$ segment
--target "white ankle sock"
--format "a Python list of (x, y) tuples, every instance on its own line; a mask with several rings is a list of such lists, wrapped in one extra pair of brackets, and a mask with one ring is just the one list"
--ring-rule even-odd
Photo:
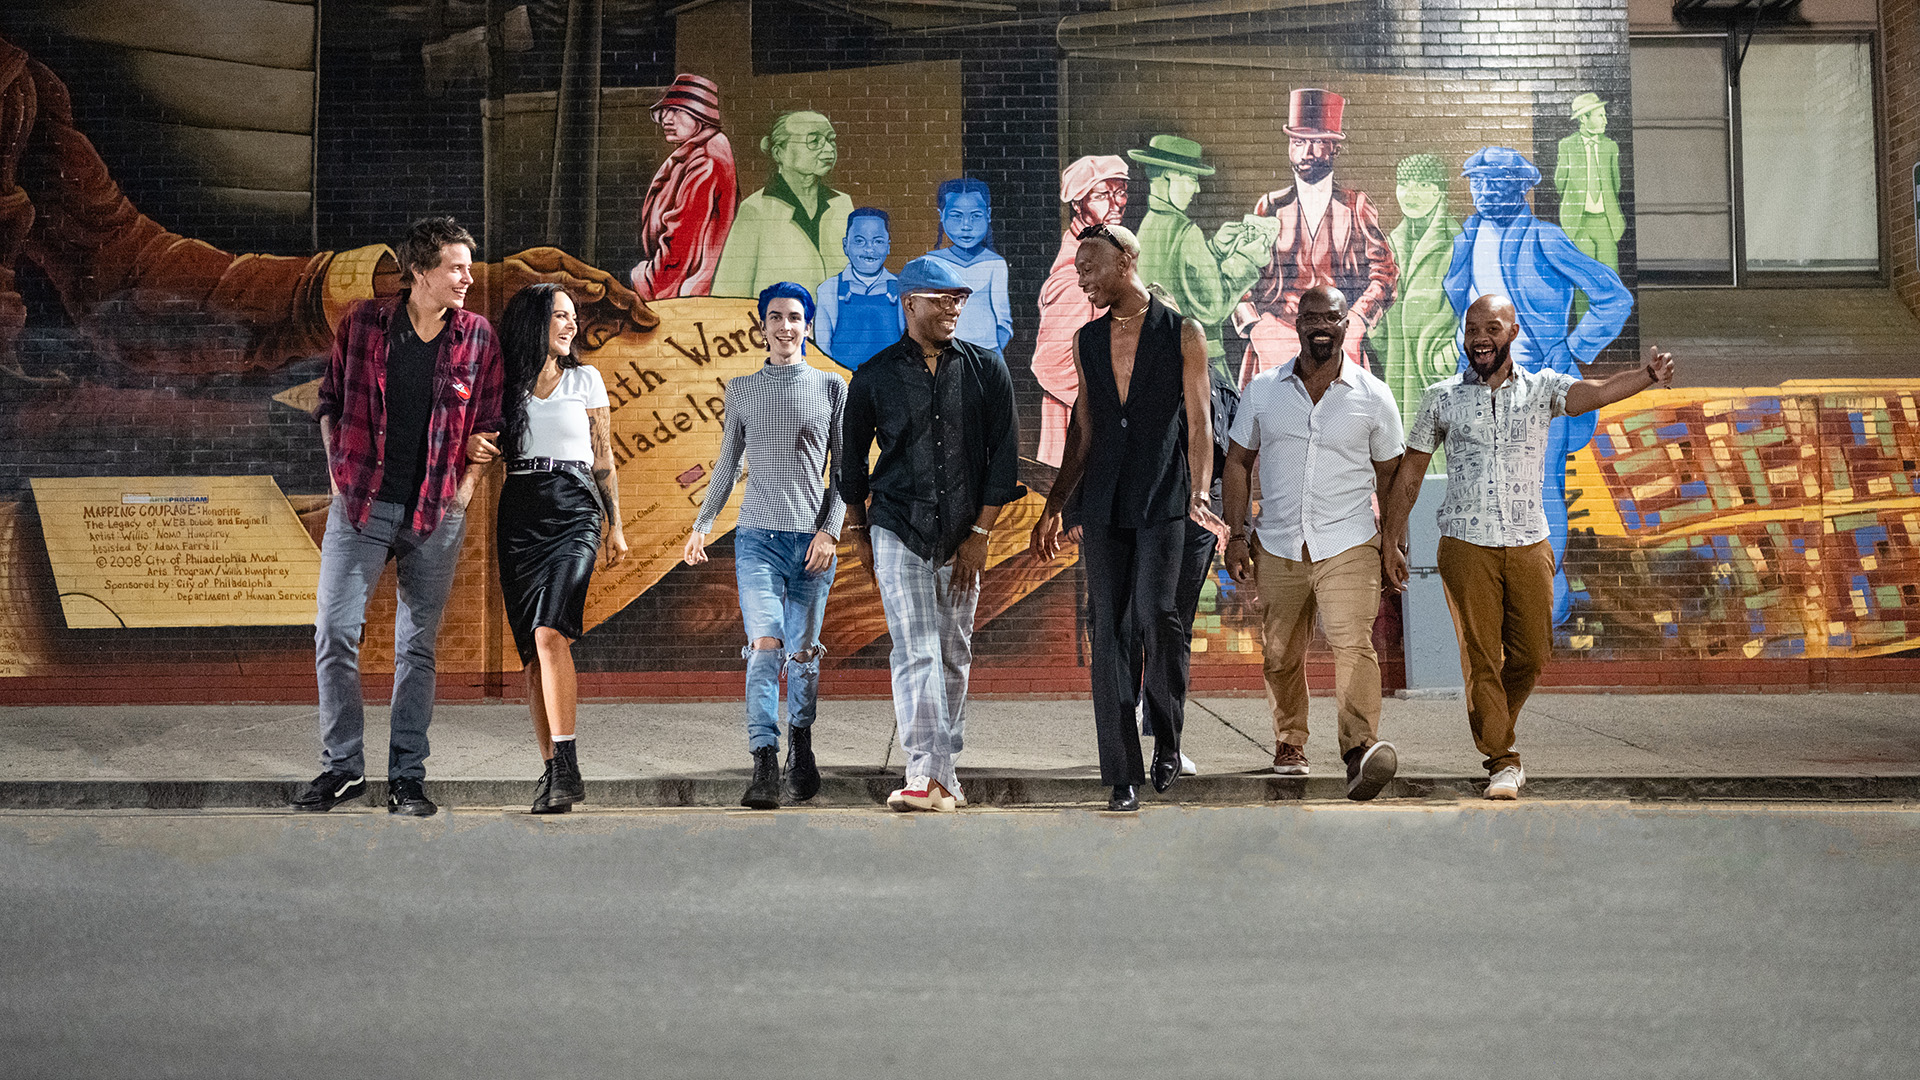
[(575, 736), (570, 734), (568, 735), (555, 735), (551, 736), (551, 741), (556, 743), (565, 742), (571, 742), (575, 740)]

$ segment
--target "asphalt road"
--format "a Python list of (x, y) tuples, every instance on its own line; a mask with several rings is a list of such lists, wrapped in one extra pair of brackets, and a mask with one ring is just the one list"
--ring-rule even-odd
[(927, 1077), (1710, 1077), (1714, 1078), (1920, 1075), (1920, 810), (1897, 807), (1673, 807), (1525, 802), (1517, 805), (1152, 808), (1132, 820), (1076, 810), (899, 817), (881, 811), (585, 813), (555, 820), (471, 811), (418, 822), (362, 811), (311, 818), (264, 814), (0, 813), (0, 1075), (26, 1077)]

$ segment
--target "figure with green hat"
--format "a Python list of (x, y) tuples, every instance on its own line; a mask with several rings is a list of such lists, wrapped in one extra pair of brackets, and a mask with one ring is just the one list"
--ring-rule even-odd
[(1624, 231), (1624, 218), (1617, 198), (1620, 187), (1619, 149), (1617, 142), (1605, 134), (1608, 122), (1606, 104), (1596, 93), (1586, 92), (1571, 99), (1571, 116), (1579, 125), (1578, 131), (1559, 141), (1554, 183), (1560, 195), (1559, 222), (1563, 230), (1581, 251), (1606, 265), (1610, 269), (1618, 271), (1618, 242)]
[[(1416, 154), (1400, 160), (1396, 173), (1396, 198), (1404, 217), (1387, 238), (1400, 274), (1398, 297), (1367, 335), (1382, 363), (1381, 376), (1397, 399), (1404, 429), (1411, 427), (1426, 388), (1458, 371), (1458, 353), (1455, 341), (1457, 320), (1444, 288), (1454, 240), (1463, 230), (1448, 208), (1448, 173), (1442, 159), (1431, 154)], [(1429, 468), (1435, 472), (1444, 471), (1443, 452), (1436, 452)]]
[(1214, 174), (1216, 168), (1203, 162), (1201, 144), (1178, 135), (1153, 135), (1146, 149), (1128, 150), (1128, 157), (1142, 165), (1150, 183), (1149, 207), (1138, 233), (1142, 249), (1138, 269), (1143, 281), (1160, 286), (1180, 313), (1198, 323), (1206, 335), (1208, 361), (1232, 382), (1225, 358), (1221, 325), (1270, 260), (1279, 222), (1273, 219), (1225, 222), (1210, 240), (1185, 212), (1200, 188), (1200, 178)]

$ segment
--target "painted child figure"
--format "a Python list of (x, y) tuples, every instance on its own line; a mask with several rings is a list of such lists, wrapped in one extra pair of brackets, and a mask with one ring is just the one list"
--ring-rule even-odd
[(950, 246), (929, 251), (926, 255), (950, 264), (972, 290), (971, 300), (962, 311), (954, 336), (982, 347), (1003, 351), (1012, 337), (1012, 321), (1008, 293), (1008, 263), (992, 249), (991, 212), (988, 186), (983, 181), (962, 177), (943, 182), (937, 190), (941, 233), (952, 242)]
[(842, 245), (849, 262), (845, 270), (819, 284), (814, 338), (821, 350), (843, 367), (853, 371), (880, 350), (898, 341), (905, 331), (897, 277), (884, 267), (890, 252), (890, 218), (886, 211), (872, 207), (861, 207), (851, 212)]

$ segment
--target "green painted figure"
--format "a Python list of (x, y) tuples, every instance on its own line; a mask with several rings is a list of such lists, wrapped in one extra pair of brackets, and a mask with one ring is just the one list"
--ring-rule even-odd
[(837, 162), (837, 136), (828, 117), (816, 112), (799, 111), (780, 114), (761, 146), (775, 166), (766, 186), (743, 199), (721, 252), (710, 295), (751, 298), (770, 285), (784, 280), (815, 284), (837, 275), (847, 264), (843, 243), (853, 205), (850, 197), (828, 186), (825, 180)]
[(1221, 325), (1270, 260), (1279, 221), (1265, 218), (1225, 223), (1210, 241), (1185, 211), (1200, 188), (1199, 179), (1217, 171), (1202, 160), (1202, 148), (1198, 142), (1170, 134), (1152, 137), (1147, 149), (1129, 150), (1128, 157), (1142, 164), (1151, 184), (1148, 211), (1137, 232), (1142, 248), (1138, 268), (1143, 281), (1161, 286), (1178, 312), (1197, 321), (1205, 331), (1209, 362), (1231, 382), (1233, 376), (1226, 364)]
[(1554, 182), (1560, 196), (1559, 222), (1563, 231), (1581, 251), (1617, 272), (1619, 267), (1618, 242), (1624, 231), (1624, 218), (1617, 199), (1620, 186), (1619, 149), (1617, 142), (1605, 134), (1608, 121), (1606, 105), (1595, 93), (1584, 93), (1573, 98), (1570, 111), (1580, 130), (1559, 142)]
[[(1456, 317), (1443, 287), (1455, 238), (1463, 231), (1448, 209), (1448, 173), (1441, 159), (1428, 153), (1404, 157), (1397, 166), (1396, 195), (1403, 217), (1387, 238), (1399, 271), (1399, 295), (1368, 336), (1382, 361), (1382, 377), (1398, 401), (1404, 427), (1410, 429), (1427, 387), (1457, 372)], [(1436, 450), (1428, 471), (1444, 471), (1444, 453)]]

